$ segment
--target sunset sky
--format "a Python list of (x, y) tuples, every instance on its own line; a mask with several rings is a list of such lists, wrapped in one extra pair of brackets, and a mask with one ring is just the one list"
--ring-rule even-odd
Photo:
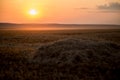
[(120, 0), (0, 0), (0, 22), (18, 23), (62, 23), (79, 24), (120, 24)]

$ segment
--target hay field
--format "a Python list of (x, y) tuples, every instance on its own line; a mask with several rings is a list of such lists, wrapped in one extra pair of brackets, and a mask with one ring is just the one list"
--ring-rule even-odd
[(83, 30), (61, 30), (39, 31), (35, 31), (29, 30), (31, 31), (23, 30), (18, 31), (12, 30), (0, 30), (0, 80), (52, 80), (119, 80), (120, 68), (120, 30), (114, 29), (95, 29), (85, 30), (81, 29)]

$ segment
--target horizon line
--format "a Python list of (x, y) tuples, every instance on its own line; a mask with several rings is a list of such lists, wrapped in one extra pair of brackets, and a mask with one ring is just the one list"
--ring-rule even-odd
[(101, 23), (102, 24), (95, 23), (97, 24), (93, 23), (84, 23), (86, 24), (80, 23), (17, 23), (5, 22), (0, 22), (0, 24), (4, 24), (17, 25), (115, 25), (120, 26), (120, 24), (109, 24), (105, 23), (107, 24), (103, 24)]

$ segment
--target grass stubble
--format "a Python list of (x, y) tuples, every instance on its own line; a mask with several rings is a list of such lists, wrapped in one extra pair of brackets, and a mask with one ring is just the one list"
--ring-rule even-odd
[(0, 39), (0, 80), (119, 80), (120, 68), (120, 30), (69, 30), (67, 31), (1, 31), (0, 34), (1, 38)]

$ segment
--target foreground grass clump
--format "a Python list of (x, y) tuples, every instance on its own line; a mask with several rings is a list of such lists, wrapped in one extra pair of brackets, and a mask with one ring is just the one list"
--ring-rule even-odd
[[(33, 61), (37, 62), (35, 63), (43, 64), (52, 65), (54, 71), (55, 69), (58, 70), (55, 72), (59, 75), (56, 75), (60, 77), (66, 77), (68, 80), (70, 77), (70, 76), (74, 77), (74, 80), (76, 79), (95, 80), (97, 79), (98, 80), (118, 79), (119, 76), (118, 76), (120, 69), (120, 50), (119, 52), (120, 46), (114, 43), (108, 42), (103, 42), (87, 40), (73, 39), (64, 39), (66, 40), (62, 40), (40, 47), (38, 51), (37, 51)], [(55, 67), (56, 65), (57, 67)], [(59, 68), (57, 69), (55, 68)]]
[(114, 59), (118, 58), (120, 54), (120, 50), (119, 52), (120, 46), (116, 44), (111, 42), (99, 41), (88, 40), (74, 39), (63, 39), (65, 40), (61, 40), (48, 44), (45, 45), (40, 47), (38, 51), (36, 53), (34, 58), (36, 62), (39, 61), (37, 62), (44, 63), (49, 63), (50, 61), (50, 65), (52, 63), (56, 63), (57, 65), (57, 63), (61, 64), (65, 63), (66, 64), (74, 64), (78, 63), (94, 61), (94, 62), (105, 61), (105, 60), (111, 63), (111, 61), (109, 60), (116, 61), (112, 59)]
[(120, 68), (120, 50), (119, 52), (120, 46), (114, 43), (106, 42), (101, 42), (88, 40), (74, 39), (64, 39), (66, 40), (61, 40), (48, 44), (41, 46), (35, 54), (31, 60), (24, 54), (13, 53), (9, 52), (5, 53), (4, 52), (0, 52), (0, 80), (119, 80)]

